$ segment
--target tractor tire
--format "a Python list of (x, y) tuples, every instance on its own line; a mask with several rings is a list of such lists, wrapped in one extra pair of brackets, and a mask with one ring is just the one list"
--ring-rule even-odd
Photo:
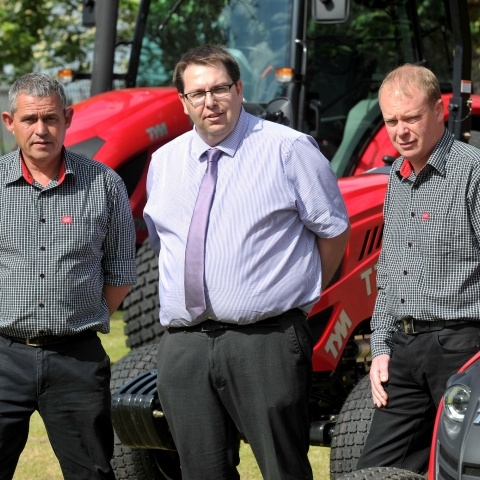
[(374, 467), (348, 473), (338, 478), (338, 480), (426, 480), (426, 477), (420, 474), (397, 468), (391, 467)]
[(137, 265), (137, 282), (126, 297), (123, 303), (124, 319), (125, 324), (124, 331), (127, 337), (126, 345), (132, 349), (157, 343), (166, 328), (160, 324), (159, 317), (158, 276), (158, 261), (157, 254), (151, 249), (148, 239), (138, 248), (136, 261)]
[[(136, 449), (122, 445), (117, 435), (115, 433), (114, 453), (111, 464), (117, 480), (181, 480), (180, 464), (177, 453), (172, 451), (151, 449)], [(147, 345), (134, 350), (113, 365), (110, 387), (112, 394), (129, 380), (143, 373), (157, 368), (157, 345)]]
[(374, 406), (371, 395), (371, 389), (369, 376), (365, 375), (360, 381), (351, 391), (339, 414), (334, 428), (331, 445), (330, 458), (330, 476), (331, 480), (337, 480), (343, 475), (354, 471), (363, 449), (364, 444), (369, 431), (374, 410)]

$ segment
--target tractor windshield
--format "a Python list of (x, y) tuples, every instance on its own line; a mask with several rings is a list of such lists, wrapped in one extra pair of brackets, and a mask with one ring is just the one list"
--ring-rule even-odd
[(381, 122), (377, 96), (379, 87), (386, 74), (397, 66), (406, 63), (422, 64), (432, 69), (440, 80), (444, 91), (451, 91), (451, 78), (453, 66), (453, 49), (448, 17), (444, 8), (444, 2), (436, 0), (426, 0), (415, 2), (408, 0), (355, 0), (350, 2), (350, 14), (347, 22), (331, 24), (317, 24), (311, 18), (308, 22), (307, 42), (308, 60), (307, 68), (306, 97), (311, 107), (306, 113), (307, 125), (316, 125), (316, 138), (321, 144), (323, 150), (336, 166), (338, 159), (354, 158), (353, 146), (362, 145), (361, 138), (367, 138)]
[[(181, 56), (192, 47), (204, 43), (217, 43), (227, 46), (240, 65), (246, 103), (264, 105), (277, 97), (288, 97), (292, 105), (292, 126), (313, 135), (334, 165), (353, 158), (368, 137), (381, 123), (377, 94), (380, 83), (388, 71), (406, 62), (424, 64), (433, 70), (446, 89), (451, 89), (452, 55), (453, 50), (447, 13), (441, 0), (351, 0), (348, 20), (343, 23), (316, 23), (311, 14), (311, 0), (210, 0), (206, 2), (187, 0), (176, 4), (176, 9), (170, 13), (171, 2), (151, 0), (142, 42), (136, 81), (136, 86), (171, 86), (174, 66)], [(291, 81), (283, 84), (275, 78), (275, 70), (286, 66), (296, 73)], [(338, 171), (346, 171), (342, 163)]]
[(159, 33), (158, 28), (168, 13), (164, 3), (152, 1), (141, 52), (137, 81), (137, 86), (163, 86), (170, 85), (174, 66), (183, 53), (194, 46), (203, 43), (217, 43), (227, 46), (240, 65), (245, 100), (250, 102), (265, 103), (281, 93), (281, 84), (275, 81), (274, 72), (276, 68), (288, 66), (290, 49), (292, 5), (291, 0), (260, 1), (256, 0), (212, 0), (207, 3), (189, 0), (185, 0)]

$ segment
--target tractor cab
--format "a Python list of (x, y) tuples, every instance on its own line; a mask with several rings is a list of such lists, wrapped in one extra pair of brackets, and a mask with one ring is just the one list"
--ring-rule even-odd
[[(127, 86), (157, 87), (170, 85), (175, 62), (192, 46), (206, 42), (226, 45), (240, 65), (246, 109), (255, 114), (265, 114), (263, 110), (271, 101), (280, 97), (287, 99), (291, 105), (291, 118), (283, 118), (283, 123), (312, 135), (318, 142), (339, 177), (352, 174), (368, 143), (382, 125), (377, 98), (378, 86), (388, 71), (403, 63), (423, 64), (432, 68), (441, 81), (445, 92), (451, 92), (452, 52), (453, 47), (448, 8), (441, 2), (405, 0), (331, 0), (327, 2), (319, 0), (233, 0), (209, 2), (207, 6), (194, 0), (181, 0), (171, 9), (163, 2), (143, 0), (140, 7), (139, 23), (126, 76)], [(371, 167), (383, 164), (380, 156)]]

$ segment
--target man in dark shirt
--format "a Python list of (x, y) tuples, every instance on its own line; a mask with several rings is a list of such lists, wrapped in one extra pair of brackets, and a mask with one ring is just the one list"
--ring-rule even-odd
[(119, 306), (135, 279), (135, 233), (126, 189), (120, 177), (111, 169), (99, 163), (65, 150), (63, 144), (66, 131), (72, 122), (73, 110), (68, 107), (62, 86), (45, 74), (28, 74), (18, 79), (9, 91), (9, 111), (1, 114), (7, 129), (14, 134), (19, 149), (0, 158), (0, 302), (0, 480), (12, 479), (20, 455), (27, 441), (30, 416), (36, 409), (40, 413), (65, 479), (115, 479), (109, 463), (113, 452), (113, 432), (110, 419), (110, 361), (96, 333), (108, 333), (110, 316)]
[(380, 106), (391, 141), (401, 155), (392, 166), (384, 208), (385, 226), (383, 244), (377, 271), (378, 295), (372, 320), (372, 365), (370, 373), (373, 400), (376, 406), (371, 428), (362, 456), (357, 465), (358, 469), (374, 466), (393, 466), (419, 472), (426, 471), (436, 410), (449, 377), (480, 348), (480, 333), (480, 149), (455, 140), (444, 124), (444, 107), (438, 81), (433, 73), (425, 67), (405, 65), (391, 72), (385, 79), (379, 91)]

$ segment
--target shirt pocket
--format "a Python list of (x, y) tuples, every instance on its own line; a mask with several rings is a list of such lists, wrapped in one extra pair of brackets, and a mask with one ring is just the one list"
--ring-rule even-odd
[(96, 256), (101, 255), (103, 244), (106, 234), (106, 226), (97, 218), (93, 216), (85, 216), (72, 219), (67, 216), (63, 216), (59, 221), (59, 225), (52, 231), (52, 236), (54, 243), (53, 247), (68, 256)]

